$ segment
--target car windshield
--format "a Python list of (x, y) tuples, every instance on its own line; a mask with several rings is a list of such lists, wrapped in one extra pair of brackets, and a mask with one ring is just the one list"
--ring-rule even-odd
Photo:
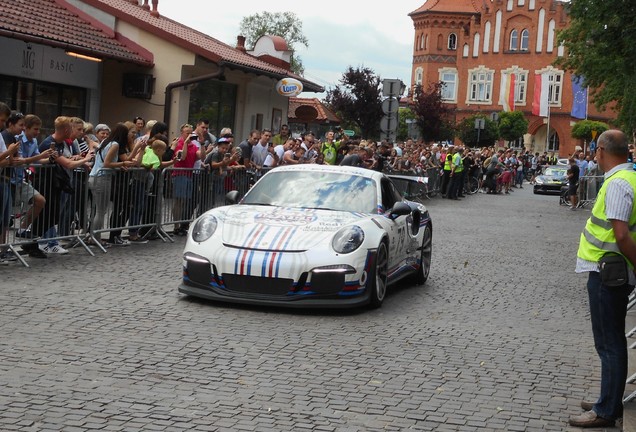
[(311, 171), (273, 171), (261, 179), (244, 197), (242, 204), (263, 205), (269, 205), (285, 207), (322, 209), (366, 213), (373, 213), (377, 211), (377, 195), (375, 183), (372, 179), (355, 175), (329, 172)]
[(559, 177), (565, 177), (567, 169), (566, 168), (562, 168), (548, 167), (545, 172), (544, 175), (548, 176)]

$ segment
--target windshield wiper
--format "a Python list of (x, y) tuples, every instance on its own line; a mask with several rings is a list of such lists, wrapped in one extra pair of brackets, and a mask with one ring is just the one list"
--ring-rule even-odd
[(243, 202), (244, 205), (251, 205), (268, 206), (274, 206), (274, 204), (268, 203), (250, 202)]
[(323, 207), (301, 207), (302, 209), (311, 210), (323, 210), (332, 211), (336, 211), (335, 209)]

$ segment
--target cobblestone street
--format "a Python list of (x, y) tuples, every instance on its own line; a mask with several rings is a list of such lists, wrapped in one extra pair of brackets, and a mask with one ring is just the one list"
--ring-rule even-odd
[(558, 205), (558, 197), (533, 195), (530, 186), (506, 196), (477, 194), (458, 202), (436, 198), (427, 203), (433, 219), (433, 266), (426, 286), (393, 288), (381, 309), (346, 311), (303, 311), (227, 305), (188, 298), (178, 293), (183, 237), (168, 245), (158, 241), (110, 250), (93, 258), (77, 247), (68, 255), (30, 261), (30, 270), (15, 264), (0, 269), (0, 346), (0, 430), (39, 431), (181, 431), (392, 431), (415, 430), (446, 431), (549, 431), (577, 430), (567, 427), (568, 415), (579, 412), (578, 402), (598, 395), (599, 363), (593, 346), (585, 286), (586, 276), (573, 273), (578, 238), (590, 209), (574, 212)]

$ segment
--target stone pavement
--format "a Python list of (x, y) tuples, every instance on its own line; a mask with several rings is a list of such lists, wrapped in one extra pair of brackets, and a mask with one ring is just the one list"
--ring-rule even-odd
[(508, 196), (475, 195), (458, 202), (437, 198), (428, 202), (434, 223), (434, 255), (430, 279), (425, 286), (393, 288), (380, 310), (332, 311), (302, 311), (217, 304), (185, 297), (176, 292), (181, 272), (182, 237), (174, 245), (157, 242), (112, 249), (94, 259), (77, 248), (69, 255), (31, 262), (30, 270), (14, 265), (0, 268), (0, 430), (37, 431), (188, 431), (553, 431), (576, 430), (567, 426), (568, 415), (579, 412), (578, 401), (598, 395), (599, 366), (592, 341), (584, 277), (573, 273), (578, 236), (590, 211), (571, 212), (558, 205), (558, 196), (535, 196), (527, 187)]

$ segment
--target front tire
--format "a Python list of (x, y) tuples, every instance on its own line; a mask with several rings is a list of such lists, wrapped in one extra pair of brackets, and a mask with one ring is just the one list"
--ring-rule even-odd
[(381, 307), (387, 291), (388, 269), (388, 250), (385, 242), (382, 242), (378, 247), (375, 260), (375, 266), (373, 278), (370, 287), (370, 306), (373, 308), (377, 308)]
[(432, 229), (429, 223), (424, 227), (422, 243), (420, 251), (420, 267), (411, 278), (411, 282), (416, 285), (423, 285), (428, 278), (430, 271), (432, 252)]

